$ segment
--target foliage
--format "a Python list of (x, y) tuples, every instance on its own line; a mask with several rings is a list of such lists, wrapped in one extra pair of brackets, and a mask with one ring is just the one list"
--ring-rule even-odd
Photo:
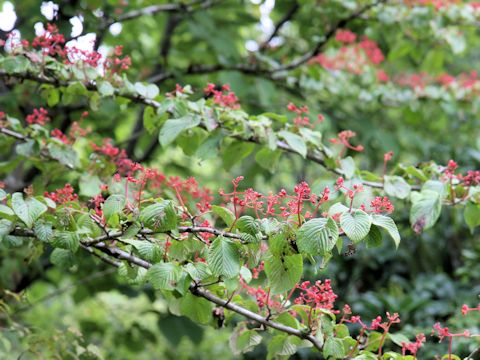
[[(42, 5), (42, 13), (50, 22), (43, 25), (37, 2), (27, 0), (15, 5), (17, 30), (5, 35), (0, 56), (0, 75), (5, 96), (0, 99), (0, 142), (3, 148), (0, 185), (1, 323), (0, 354), (5, 357), (112, 358), (129, 359), (213, 357), (249, 358), (410, 359), (438, 356), (447, 359), (474, 358), (480, 352), (476, 276), (480, 251), (477, 243), (480, 209), (480, 173), (472, 164), (478, 161), (477, 76), (471, 65), (480, 41), (474, 27), (480, 17), (480, 6), (477, 2), (435, 1), (329, 1), (321, 6), (315, 1), (256, 2), (204, 1), (161, 3), (149, 2), (85, 1)], [(96, 43), (69, 33), (75, 20), (96, 37)], [(261, 32), (256, 24), (273, 20), (272, 28)], [(423, 335), (431, 331), (440, 345)]]

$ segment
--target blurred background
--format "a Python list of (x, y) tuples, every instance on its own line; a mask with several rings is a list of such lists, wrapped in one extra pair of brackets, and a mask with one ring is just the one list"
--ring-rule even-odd
[[(44, 31), (47, 23), (54, 23), (73, 45), (107, 54), (120, 44), (133, 61), (128, 73), (129, 80), (155, 82), (163, 95), (177, 85), (191, 85), (196, 97), (201, 97), (206, 83), (229, 84), (247, 113), (275, 112), (294, 119), (287, 104), (308, 105), (312, 121), (321, 113), (326, 119), (315, 125), (326, 141), (348, 128), (358, 134), (353, 142), (364, 145), (365, 151), (354, 155), (359, 168), (382, 173), (383, 153), (394, 151), (393, 164), (414, 165), (432, 160), (442, 165), (455, 158), (462, 169), (478, 169), (480, 150), (478, 107), (480, 86), (477, 74), (480, 50), (480, 8), (473, 1), (382, 1), (367, 12), (341, 23), (370, 1), (330, 0), (243, 0), (166, 2), (143, 0), (61, 0), (55, 1), (21, 0), (0, 2), (0, 36), (4, 39), (13, 30), (16, 37), (30, 40)], [(38, 257), (33, 247), (0, 245), (0, 311), (0, 352), (3, 358), (54, 358), (55, 354), (77, 353), (78, 348), (85, 349), (84, 358), (95, 352), (107, 359), (156, 359), (263, 358), (267, 350), (261, 346), (244, 355), (233, 354), (229, 346), (230, 330), (199, 326), (185, 318), (169, 314), (164, 302), (148, 287), (140, 288), (120, 282), (115, 271), (86, 258), (67, 273), (51, 265), (48, 254)], [(335, 256), (326, 270), (310, 268), (306, 276), (312, 279), (330, 278), (339, 297), (339, 304), (350, 303), (354, 312), (369, 320), (386, 311), (399, 312), (402, 322), (396, 327), (410, 337), (421, 331), (428, 335), (435, 321), (480, 333), (480, 316), (460, 317), (461, 304), (477, 305), (480, 291), (480, 245), (478, 231), (472, 234), (463, 220), (462, 210), (445, 208), (437, 225), (419, 236), (409, 227), (408, 204), (396, 199), (394, 216), (403, 239), (397, 252), (389, 240), (379, 248), (358, 247), (352, 255)], [(265, 192), (288, 188), (305, 179), (318, 192), (332, 179), (321, 166), (288, 154), (262, 161), (253, 151), (242, 157), (198, 157), (182, 150), (181, 141), (195, 141), (195, 131), (167, 150), (158, 145), (157, 135), (143, 129), (143, 106), (127, 106), (112, 99), (105, 99), (97, 111), (91, 111), (84, 124), (92, 128), (100, 137), (110, 137), (133, 159), (150, 164), (167, 175), (195, 176), (200, 184), (215, 189), (228, 186), (232, 177), (245, 176), (244, 184)], [(6, 161), (16, 154), (0, 153), (0, 178), (13, 177), (20, 189), (31, 184), (47, 191), (68, 182), (78, 184), (78, 173), (65, 173), (61, 182), (54, 184), (27, 163)], [(37, 88), (0, 83), (0, 110), (21, 118), (45, 102)], [(49, 111), (55, 125), (65, 131), (91, 104), (79, 102), (54, 106)], [(277, 67), (312, 51), (333, 27), (345, 30), (329, 38), (321, 50), (300, 66), (271, 74), (258, 69)], [(430, 341), (420, 358), (428, 359), (439, 353), (445, 344), (432, 346)], [(464, 356), (479, 345), (459, 339), (454, 342)], [(315, 358), (307, 352), (297, 354), (295, 358)], [(400, 165), (388, 169), (395, 174)]]

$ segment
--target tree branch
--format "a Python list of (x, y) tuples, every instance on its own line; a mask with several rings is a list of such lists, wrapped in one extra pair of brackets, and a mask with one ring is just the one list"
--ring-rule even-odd
[(117, 17), (108, 19), (103, 26), (108, 27), (114, 23), (127, 21), (135, 19), (139, 17), (146, 16), (152, 16), (159, 13), (163, 12), (178, 13), (190, 13), (199, 10), (203, 10), (208, 8), (212, 6), (221, 1), (206, 0), (201, 1), (197, 0), (192, 2), (189, 4), (177, 4), (173, 3), (169, 4), (161, 4), (148, 6), (140, 9), (136, 9), (125, 13)]
[(18, 140), (25, 141), (29, 140), (28, 139), (28, 137), (24, 136), (24, 135), (9, 129), (4, 127), (0, 127), (0, 133), (1, 133), (10, 137), (12, 137)]
[(270, 35), (259, 47), (259, 51), (261, 52), (265, 50), (269, 45), (273, 38), (277, 35), (284, 24), (291, 20), (296, 13), (300, 8), (300, 6), (296, 0), (295, 2), (291, 8), (285, 14), (275, 26), (273, 31)]
[[(222, 299), (203, 289), (198, 284), (194, 283), (189, 286), (190, 292), (195, 296), (203, 298), (219, 306), (223, 307), (240, 315), (248, 319), (256, 322), (270, 328), (307, 340), (312, 343), (313, 346), (321, 351), (323, 347), (319, 340), (314, 336), (306, 332), (270, 320), (260, 315), (234, 303), (230, 301)], [(140, 258), (115, 247), (109, 247), (102, 243), (95, 245), (95, 248), (117, 259), (124, 260), (132, 264), (149, 270), (152, 264)]]
[[(202, 233), (207, 233), (232, 239), (243, 241), (242, 237), (238, 234), (211, 227), (197, 226), (180, 226), (176, 229), (181, 233), (189, 233), (193, 234)], [(124, 234), (120, 231), (116, 231), (112, 232), (109, 232), (97, 237), (84, 239), (81, 243), (86, 246), (90, 246), (98, 244), (108, 240), (117, 240)], [(11, 235), (25, 237), (36, 237), (33, 231), (27, 229), (15, 228), (11, 233)], [(169, 234), (171, 231), (155, 231), (148, 229), (142, 229), (139, 234), (148, 236), (158, 234)], [(266, 236), (261, 239), (267, 240)]]

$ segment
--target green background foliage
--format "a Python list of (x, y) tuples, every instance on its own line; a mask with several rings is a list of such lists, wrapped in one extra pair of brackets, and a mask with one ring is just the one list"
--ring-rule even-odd
[[(59, 1), (60, 11), (54, 22), (68, 39), (71, 29), (70, 17), (83, 15), (83, 33), (97, 33), (100, 49), (110, 51), (118, 44), (133, 61), (121, 87), (114, 81), (97, 81), (94, 93), (77, 80), (64, 87), (30, 81), (19, 82), (5, 74), (34, 72), (26, 56), (13, 57), (2, 50), (0, 110), (21, 121), (10, 126), (20, 132), (25, 116), (40, 106), (47, 107), (54, 127), (65, 131), (88, 109), (89, 114), (82, 125), (93, 130), (88, 139), (78, 139), (72, 149), (52, 140), (47, 146), (52, 162), (41, 157), (41, 141), (28, 140), (19, 145), (10, 137), (0, 136), (0, 174), (10, 194), (32, 185), (38, 195), (70, 183), (84, 199), (96, 195), (101, 180), (113, 170), (89, 157), (89, 142), (110, 138), (134, 160), (147, 164), (170, 176), (195, 177), (201, 185), (212, 189), (229, 188), (231, 179), (243, 174), (242, 187), (275, 192), (305, 180), (316, 194), (333, 184), (340, 173), (346, 178), (378, 182), (383, 170), (383, 154), (391, 150), (395, 154), (385, 178), (385, 193), (394, 199), (396, 231), (389, 218), (371, 217), (360, 210), (341, 214), (340, 224), (352, 242), (360, 242), (353, 253), (337, 244), (338, 230), (335, 222), (321, 218), (306, 222), (297, 235), (298, 250), (310, 256), (334, 254), (328, 265), (306, 261), (290, 248), (268, 249), (272, 260), (264, 269), (273, 293), (284, 293), (302, 278), (312, 280), (330, 278), (338, 297), (338, 308), (347, 303), (366, 320), (388, 311), (399, 312), (402, 322), (395, 327), (411, 340), (417, 332), (430, 333), (432, 324), (439, 320), (451, 327), (480, 333), (479, 315), (459, 316), (461, 304), (478, 304), (480, 247), (479, 243), (480, 207), (477, 196), (465, 205), (444, 206), (449, 195), (439, 178), (438, 165), (455, 158), (463, 170), (476, 169), (480, 160), (478, 83), (468, 90), (461, 86), (446, 87), (433, 80), (417, 88), (399, 85), (402, 79), (419, 74), (431, 80), (446, 74), (475, 77), (480, 43), (477, 26), (480, 16), (463, 2), (440, 9), (401, 1), (358, 1), (279, 1), (266, 13), (269, 1), (223, 1), (169, 2), (175, 9), (122, 20), (122, 14), (164, 3), (157, 1)], [(56, 234), (52, 248), (40, 242), (34, 245), (20, 237), (9, 237), (11, 218), (16, 216), (41, 240), (51, 238), (53, 229), (38, 219), (48, 210), (45, 202), (16, 193), (8, 206), (0, 207), (0, 354), (5, 358), (26, 358), (185, 359), (286, 357), (319, 358), (293, 336), (278, 334), (261, 343), (256, 330), (235, 327), (240, 320), (231, 315), (226, 324), (212, 320), (213, 304), (189, 293), (185, 272), (165, 261), (146, 269), (123, 266), (118, 271), (80, 253), (78, 229), (67, 228)], [(335, 54), (342, 45), (328, 31), (342, 27), (376, 42), (386, 58), (379, 66), (367, 66), (361, 74), (325, 68), (307, 61), (300, 66), (283, 69), (320, 45), (319, 53)], [(218, 236), (208, 250), (207, 259), (211, 269), (188, 269), (196, 274), (224, 276), (226, 288), (238, 286), (238, 276), (246, 272), (239, 243)], [(208, 83), (229, 84), (238, 97), (242, 110), (213, 114), (202, 90)], [(143, 208), (139, 216), (148, 228), (175, 231), (178, 220), (172, 205), (166, 201)], [(34, 24), (46, 21), (36, 0), (12, 1), (18, 18), (15, 25), (25, 40), (34, 38)], [(243, 234), (245, 242), (258, 243), (266, 229), (234, 216), (221, 207), (213, 211), (226, 227)], [(346, 128), (358, 133), (353, 142), (365, 146), (362, 153), (349, 151), (338, 167), (334, 160), (341, 151), (327, 141)], [(320, 113), (326, 118), (312, 130), (291, 130), (294, 115), (286, 109), (289, 103), (309, 106), (312, 124)], [(109, 226), (118, 226), (126, 198), (119, 194), (109, 197), (103, 208)], [(146, 261), (160, 262), (162, 252), (131, 240), (130, 244)], [(478, 338), (455, 340), (455, 353), (465, 357), (480, 345)], [(337, 338), (329, 337), (324, 346), (324, 358), (343, 358)], [(428, 342), (420, 358), (446, 353), (446, 345)], [(187, 99), (167, 97), (177, 84), (191, 86), (192, 94)], [(52, 63), (45, 76), (64, 76), (63, 64)], [(384, 70), (393, 81), (378, 81), (377, 70)], [(315, 151), (323, 155), (322, 164), (307, 159)], [(109, 27), (118, 20), (123, 29), (114, 35)], [(272, 41), (265, 43), (277, 24), (283, 24)], [(422, 231), (418, 235), (411, 226), (422, 220)], [(271, 19), (273, 26), (265, 30), (258, 24)], [(179, 256), (185, 249), (172, 245), (172, 252)], [(46, 130), (32, 127), (39, 139)], [(290, 151), (282, 151), (277, 142), (289, 145)], [(367, 6), (363, 14), (342, 21)], [(175, 299), (170, 290), (185, 291)], [(281, 322), (289, 326), (294, 319), (285, 317)], [(217, 117), (222, 120), (222, 129), (215, 127)], [(197, 250), (192, 240), (187, 251)], [(161, 105), (148, 107), (149, 99)], [(255, 306), (243, 299), (246, 309)], [(72, 169), (90, 167), (83, 173)]]

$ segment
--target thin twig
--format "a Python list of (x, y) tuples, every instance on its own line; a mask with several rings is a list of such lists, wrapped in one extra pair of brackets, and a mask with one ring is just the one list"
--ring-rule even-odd
[(133, 10), (125, 13), (115, 18), (111, 18), (104, 23), (102, 27), (108, 27), (114, 23), (119, 22), (123, 22), (135, 19), (144, 16), (152, 16), (159, 13), (190, 13), (199, 10), (204, 10), (214, 5), (220, 1), (205, 0), (203, 1), (192, 1), (190, 4), (181, 4), (183, 3), (175, 4), (176, 3), (168, 4), (163, 4), (153, 5), (138, 9)]
[(274, 37), (278, 34), (280, 30), (286, 23), (292, 19), (295, 14), (300, 8), (300, 6), (296, 0), (293, 5), (285, 14), (275, 26), (274, 29), (270, 35), (259, 47), (259, 51), (263, 51), (267, 48)]

